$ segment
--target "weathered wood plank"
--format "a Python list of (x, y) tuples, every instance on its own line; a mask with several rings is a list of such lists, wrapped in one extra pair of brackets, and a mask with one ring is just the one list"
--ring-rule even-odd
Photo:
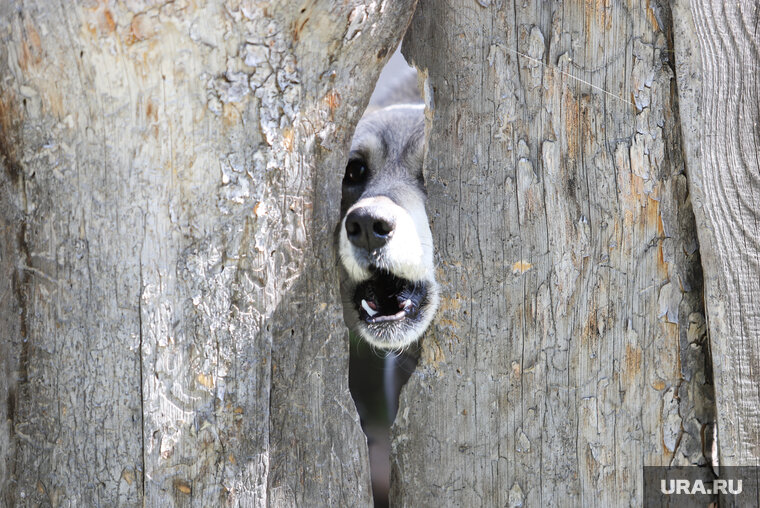
[(677, 0), (674, 9), (674, 26), (680, 114), (689, 182), (696, 218), (705, 275), (705, 297), (708, 317), (717, 402), (720, 463), (724, 465), (760, 465), (760, 158), (760, 14), (760, 6), (754, 1), (722, 2)]
[(714, 419), (709, 380), (705, 372), (705, 336), (699, 255), (679, 144), (667, 28), (669, 20), (668, 6), (645, 2), (580, 2), (432, 1), (421, 1), (405, 40), (404, 55), (428, 75), (428, 104), (435, 106), (430, 118), (430, 143), (426, 166), (430, 211), (444, 290), (440, 316), (424, 339), (421, 364), (405, 388), (394, 431), (394, 501), (400, 506), (634, 506), (642, 504), (642, 465), (704, 463), (702, 432)]
[(367, 505), (370, 499), (366, 443), (347, 389), (348, 346), (340, 314), (332, 239), (348, 142), (381, 68), (396, 45), (413, 11), (413, 0), (383, 4), (358, 2), (171, 2), (0, 2), (0, 120), (3, 152), (0, 158), (1, 276), (13, 276), (13, 291), (0, 290), (2, 373), (16, 373), (0, 385), (9, 423), (0, 430), (3, 496), (7, 505), (134, 506), (215, 506), (225, 503), (252, 506)]

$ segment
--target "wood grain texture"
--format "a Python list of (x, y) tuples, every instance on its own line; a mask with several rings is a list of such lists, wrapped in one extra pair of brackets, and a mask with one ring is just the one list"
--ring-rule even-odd
[(338, 219), (340, 187), (348, 142), (382, 66), (393, 51), (413, 11), (413, 0), (381, 4), (358, 2), (147, 1), (58, 3), (30, 1), (0, 3), (0, 216), (0, 276), (14, 284), (0, 288), (0, 369), (4, 416), (0, 432), (0, 485), (5, 505), (100, 506), (269, 506), (368, 505), (371, 499), (366, 444), (347, 387), (348, 345), (338, 302), (332, 230)]
[(430, 138), (425, 171), (443, 295), (441, 313), (424, 339), (421, 364), (403, 391), (393, 441), (393, 503), (398, 506), (636, 506), (642, 503), (642, 465), (705, 463), (714, 418), (703, 307), (700, 260), (678, 133), (668, 5), (652, 2), (584, 2), (432, 1), (421, 1), (404, 42), (404, 55), (427, 75)]
[(690, 1), (675, 1), (674, 19), (680, 112), (686, 162), (705, 272), (705, 294), (715, 375), (720, 461), (721, 465), (760, 465), (760, 157), (760, 5), (751, 1), (728, 2)]

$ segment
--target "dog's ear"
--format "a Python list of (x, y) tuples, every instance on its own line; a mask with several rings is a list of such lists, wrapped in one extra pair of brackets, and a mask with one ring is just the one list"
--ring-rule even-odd
[(377, 109), (396, 104), (409, 104), (422, 103), (422, 98), (417, 87), (417, 74), (416, 70), (407, 64), (400, 52), (396, 52), (383, 70), (378, 80), (378, 84), (373, 93), (370, 99), (370, 107)]

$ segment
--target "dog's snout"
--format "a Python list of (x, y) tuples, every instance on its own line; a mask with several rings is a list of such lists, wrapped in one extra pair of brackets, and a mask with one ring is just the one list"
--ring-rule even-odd
[(393, 233), (394, 227), (394, 223), (390, 220), (376, 215), (370, 210), (366, 208), (358, 208), (350, 213), (346, 218), (345, 226), (347, 236), (350, 242), (357, 247), (371, 251), (379, 248), (385, 245), (390, 239)]

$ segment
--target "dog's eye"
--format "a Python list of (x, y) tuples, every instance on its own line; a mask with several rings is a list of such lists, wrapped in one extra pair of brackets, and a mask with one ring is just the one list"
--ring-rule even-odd
[(344, 183), (351, 184), (360, 184), (366, 180), (368, 173), (365, 161), (359, 159), (355, 159), (349, 161), (346, 167), (346, 170), (344, 178)]

